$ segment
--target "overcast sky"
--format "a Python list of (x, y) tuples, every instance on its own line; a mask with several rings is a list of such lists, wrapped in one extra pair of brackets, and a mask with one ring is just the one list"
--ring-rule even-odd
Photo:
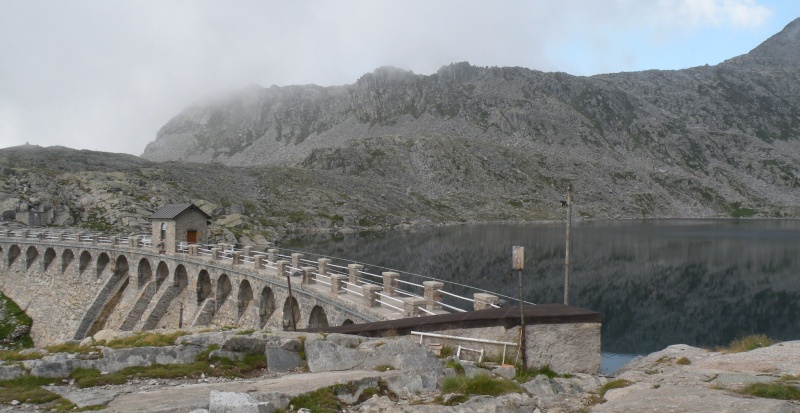
[(254, 83), (262, 86), (303, 84), (334, 85), (350, 84), (380, 66), (390, 65), (428, 75), (447, 64), (464, 61), (480, 66), (516, 66), (581, 75), (652, 69), (678, 69), (720, 62), (751, 50), (800, 15), (800, 0), (591, 0), (463, 1), (440, 0), (307, 1), (107, 0), (75, 1), (0, 0), (0, 148), (30, 143), (140, 155), (162, 125), (186, 107), (208, 95)]

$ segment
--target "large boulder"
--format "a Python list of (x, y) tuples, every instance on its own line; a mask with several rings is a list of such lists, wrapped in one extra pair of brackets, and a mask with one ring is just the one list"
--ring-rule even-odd
[[(366, 352), (345, 347), (330, 341), (322, 340), (316, 340), (305, 343), (306, 360), (308, 364), (309, 371), (313, 373), (327, 371), (336, 371), (369, 368), (362, 365), (367, 357)], [(373, 367), (380, 365), (376, 363)]]
[(223, 350), (240, 353), (253, 354), (260, 354), (264, 353), (268, 339), (261, 337), (257, 337), (242, 335), (235, 335), (227, 338), (222, 344), (221, 349)]
[(115, 372), (131, 366), (147, 366), (155, 364), (186, 364), (194, 362), (195, 359), (204, 349), (194, 346), (178, 346), (145, 347), (125, 348), (121, 349), (103, 348), (103, 358), (96, 360), (98, 368), (102, 371)]

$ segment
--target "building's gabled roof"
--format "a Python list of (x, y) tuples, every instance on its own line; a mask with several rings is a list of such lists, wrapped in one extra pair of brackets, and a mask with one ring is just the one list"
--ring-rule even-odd
[(206, 219), (210, 219), (212, 217), (206, 213), (201, 209), (195, 205), (191, 203), (180, 203), (176, 204), (169, 204), (164, 206), (152, 214), (148, 219), (175, 219), (179, 215), (188, 210), (195, 210), (200, 212), (205, 215)]

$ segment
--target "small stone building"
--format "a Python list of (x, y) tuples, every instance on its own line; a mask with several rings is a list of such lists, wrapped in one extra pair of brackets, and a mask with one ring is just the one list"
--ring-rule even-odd
[(196, 205), (189, 203), (165, 205), (149, 217), (152, 224), (152, 242), (155, 247), (163, 240), (166, 252), (175, 252), (178, 243), (195, 244), (205, 244), (207, 240), (207, 227), (208, 221), (211, 217)]

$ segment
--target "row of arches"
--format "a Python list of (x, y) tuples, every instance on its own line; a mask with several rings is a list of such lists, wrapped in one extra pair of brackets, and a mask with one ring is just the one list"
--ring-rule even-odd
[[(138, 260), (135, 271), (123, 285), (135, 286), (137, 291), (152, 283), (155, 292), (149, 295), (137, 294), (138, 299), (154, 300), (165, 283), (179, 295), (184, 292), (193, 298), (193, 310), (198, 311), (208, 299), (213, 298), (213, 313), (219, 312), (225, 305), (229, 305), (236, 318), (240, 319), (250, 312), (259, 328), (263, 328), (268, 324), (279, 307), (276, 293), (270, 285), (254, 287), (250, 279), (236, 277), (236, 283), (226, 272), (213, 277), (208, 269), (200, 269), (195, 277), (190, 277), (185, 265), (172, 263), (175, 269), (170, 270), (169, 259), (144, 257)], [(113, 276), (119, 279), (129, 277), (130, 268), (127, 257), (123, 254), (112, 257), (105, 251), (93, 253), (86, 249), (77, 254), (72, 248), (64, 248), (59, 255), (54, 247), (22, 246), (13, 243), (4, 250), (0, 245), (0, 257), (5, 258), (8, 269), (24, 267), (26, 271), (41, 261), (41, 272), (53, 271), (60, 254), (60, 272), (65, 273), (77, 264), (77, 275), (82, 275), (94, 265), (93, 271), (99, 278), (113, 261)], [(281, 291), (282, 319), (273, 321), (273, 325), (280, 325), (285, 329), (326, 327), (330, 325), (325, 309), (319, 305), (314, 305), (304, 321), (297, 297), (287, 296)], [(86, 332), (105, 326), (105, 321), (99, 318), (110, 317), (123, 293), (121, 289), (104, 304), (99, 316), (87, 328)], [(136, 318), (128, 314), (122, 314), (117, 321), (129, 327), (133, 327), (133, 321), (146, 318), (152, 314), (138, 314)], [(154, 322), (147, 324), (152, 328), (158, 325), (159, 315), (153, 314)], [(352, 320), (348, 319), (342, 324), (353, 324)], [(118, 328), (118, 324), (107, 327)], [(231, 299), (236, 302), (228, 304)], [(44, 248), (44, 254), (39, 253)]]
[[(29, 269), (36, 263), (39, 258), (39, 249), (35, 246), (30, 246), (25, 249), (24, 260), (25, 270)], [(6, 259), (7, 267), (12, 268), (18, 261), (22, 255), (22, 250), (18, 245), (14, 244), (9, 247)], [(43, 258), (43, 272), (49, 271), (56, 260), (57, 256), (55, 249), (51, 247), (46, 248)], [(70, 249), (65, 249), (61, 255), (61, 272), (65, 273), (75, 259), (74, 252)], [(111, 259), (107, 253), (103, 252), (97, 256), (96, 267), (96, 276), (100, 276), (106, 268)], [(83, 274), (92, 262), (92, 256), (89, 251), (83, 250), (79, 257), (79, 264), (78, 273)], [(0, 247), (0, 253), (2, 253), (2, 247)]]

